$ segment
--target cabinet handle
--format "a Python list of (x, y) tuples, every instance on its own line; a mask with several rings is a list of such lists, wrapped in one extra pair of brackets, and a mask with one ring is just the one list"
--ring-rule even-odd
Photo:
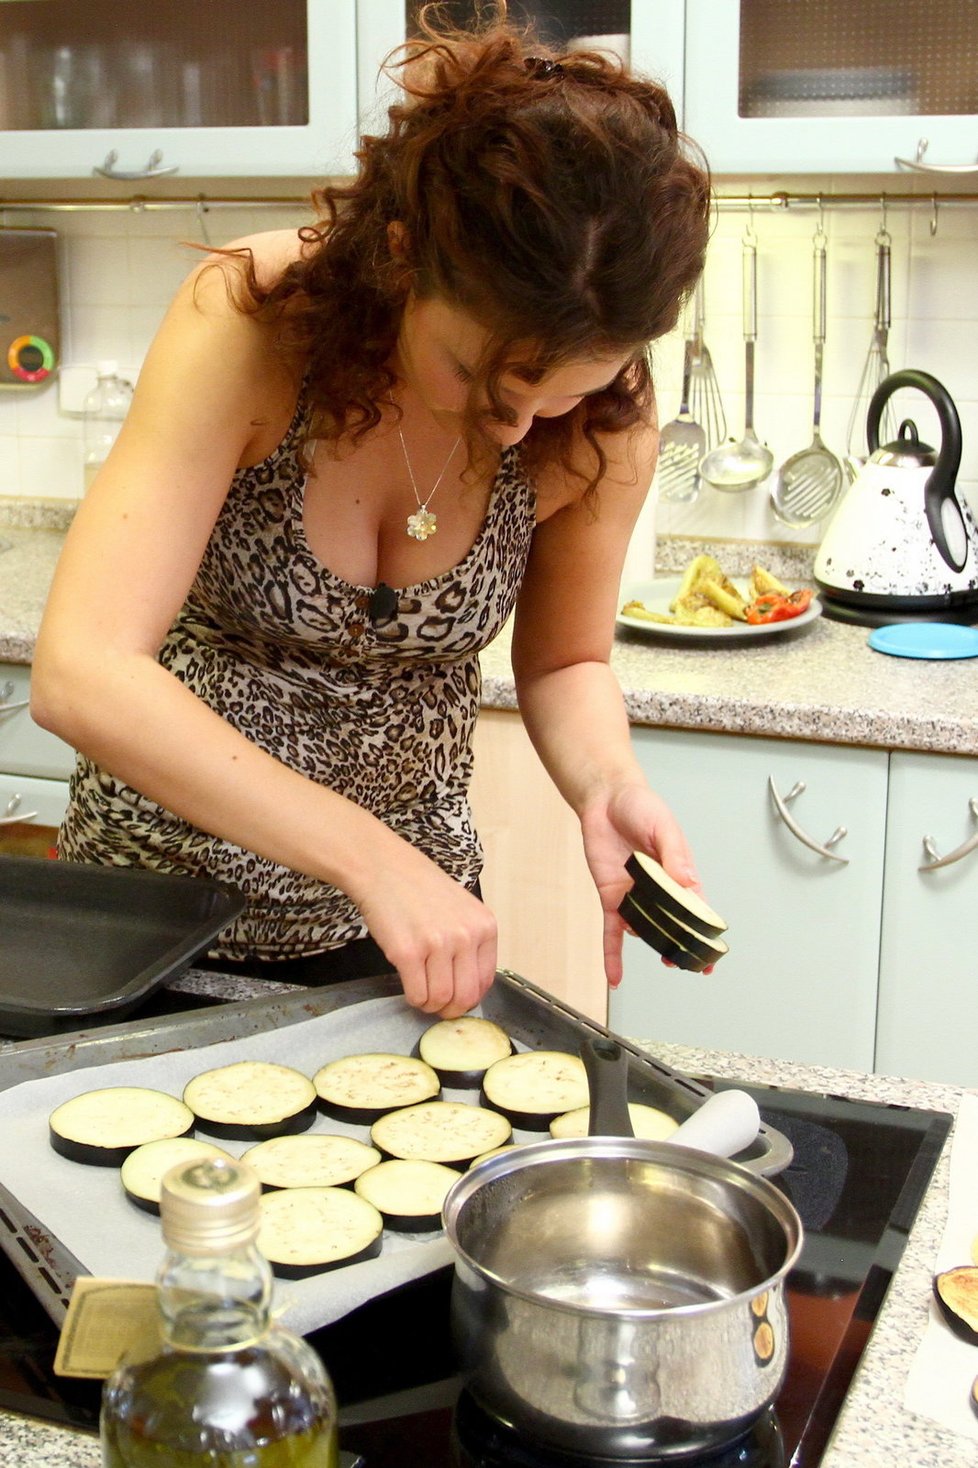
[(839, 855), (830, 848), (847, 836), (847, 827), (839, 826), (822, 845), (802, 829), (793, 818), (787, 808), (788, 803), (804, 792), (806, 788), (805, 782), (801, 781), (796, 782), (783, 798), (777, 790), (773, 776), (769, 776), (769, 788), (776, 808), (781, 819), (791, 832), (801, 843), (821, 856), (828, 858), (841, 864), (848, 864), (849, 858)]
[(110, 179), (128, 181), (161, 177), (178, 173), (179, 165), (162, 166), (163, 152), (158, 149), (153, 151), (143, 169), (129, 171), (116, 169), (115, 165), (119, 156), (117, 150), (112, 149), (107, 155), (102, 165), (93, 167), (93, 173)]
[[(933, 838), (929, 836), (923, 836), (923, 847), (930, 860), (920, 865), (918, 870), (923, 872), (931, 871), (954, 864), (978, 849), (978, 831), (974, 835), (944, 857), (940, 857)], [(978, 799), (972, 797), (969, 801), (969, 809), (973, 818), (978, 822)]]
[(8, 703), (6, 701), (14, 691), (14, 683), (10, 680), (6, 680), (0, 687), (0, 716), (12, 711), (29, 706), (29, 699)]
[(21, 812), (19, 808), (22, 797), (18, 794), (14, 794), (8, 802), (4, 813), (0, 818), (0, 826), (18, 823), (26, 823), (37, 819), (38, 811)]
[(951, 164), (947, 165), (929, 164), (924, 161), (929, 142), (927, 138), (920, 138), (917, 144), (915, 159), (911, 160), (895, 157), (894, 162), (899, 167), (914, 171), (931, 174), (958, 175), (965, 175), (978, 173), (978, 161), (970, 164)]

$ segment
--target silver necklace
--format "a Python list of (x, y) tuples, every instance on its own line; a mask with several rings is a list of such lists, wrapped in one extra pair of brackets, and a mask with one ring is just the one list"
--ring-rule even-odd
[(461, 441), (461, 434), (455, 441), (443, 468), (424, 501), (422, 501), (401, 428), (398, 421), (397, 430), (404, 458), (417, 506), (416, 511), (408, 515), (406, 522), (406, 534), (421, 543), (437, 532), (437, 516), (427, 508), (442, 481)]

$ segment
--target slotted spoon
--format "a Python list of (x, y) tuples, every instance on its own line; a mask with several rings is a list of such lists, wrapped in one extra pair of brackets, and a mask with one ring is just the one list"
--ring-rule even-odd
[(698, 279), (694, 295), (694, 337), (696, 344), (691, 369), (690, 410), (695, 421), (703, 427), (706, 439), (704, 452), (712, 449), (722, 442), (726, 435), (727, 427), (717, 376), (710, 351), (705, 339), (705, 271)]
[(690, 387), (692, 368), (697, 349), (694, 324), (690, 323), (686, 334), (680, 408), (677, 416), (661, 429), (658, 471), (660, 500), (676, 502), (691, 502), (699, 493), (699, 462), (707, 448), (706, 432), (690, 412)]
[(756, 286), (757, 263), (756, 236), (750, 227), (745, 234), (743, 244), (743, 291), (745, 359), (745, 425), (743, 437), (739, 441), (729, 440), (707, 453), (700, 464), (700, 474), (715, 488), (726, 491), (742, 491), (750, 489), (767, 477), (773, 466), (773, 454), (757, 437), (753, 424), (754, 382), (754, 353), (757, 331)]
[(813, 260), (813, 309), (814, 383), (813, 438), (810, 446), (795, 453), (781, 467), (770, 495), (775, 515), (784, 524), (792, 528), (803, 528), (821, 521), (836, 504), (843, 489), (844, 475), (840, 461), (825, 445), (820, 434), (823, 358), (826, 329), (826, 237), (820, 226), (814, 237)]

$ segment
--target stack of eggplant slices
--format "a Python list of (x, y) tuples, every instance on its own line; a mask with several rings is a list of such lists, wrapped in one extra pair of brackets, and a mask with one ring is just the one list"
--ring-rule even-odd
[(633, 932), (667, 960), (682, 969), (699, 972), (712, 966), (729, 951), (722, 936), (728, 925), (697, 893), (681, 885), (668, 875), (659, 863), (644, 853), (634, 852), (625, 865), (634, 884), (619, 905), (619, 913)]

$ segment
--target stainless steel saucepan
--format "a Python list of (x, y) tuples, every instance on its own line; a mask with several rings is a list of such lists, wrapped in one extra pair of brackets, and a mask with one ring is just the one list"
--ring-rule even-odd
[(445, 1227), (456, 1256), (452, 1303), (453, 1328), (469, 1390), (482, 1406), (541, 1443), (586, 1455), (614, 1457), (679, 1456), (711, 1450), (742, 1435), (774, 1399), (784, 1379), (789, 1346), (783, 1283), (802, 1250), (802, 1224), (793, 1206), (774, 1184), (732, 1161), (685, 1146), (619, 1135), (534, 1142), (487, 1159), (455, 1182), (444, 1204)]

